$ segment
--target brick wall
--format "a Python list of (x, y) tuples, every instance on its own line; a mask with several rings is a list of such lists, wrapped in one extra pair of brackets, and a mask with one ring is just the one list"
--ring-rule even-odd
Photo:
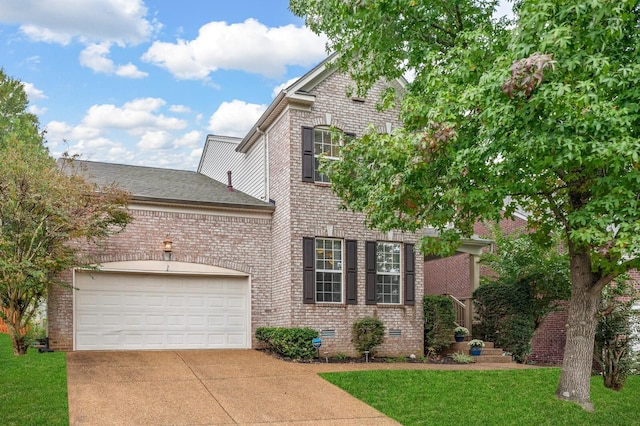
[[(124, 232), (108, 239), (97, 245), (84, 246), (85, 252), (99, 263), (121, 261), (162, 260), (163, 254), (161, 244), (167, 235), (173, 242), (173, 260), (183, 262), (216, 266), (245, 272), (251, 275), (252, 323), (252, 334), (271, 308), (271, 218), (263, 214), (252, 217), (233, 216), (221, 212), (184, 210), (166, 211), (143, 210), (132, 208), (133, 221)], [(50, 345), (57, 350), (71, 350), (73, 346), (73, 293), (70, 287), (56, 286), (50, 289), (48, 311)], [(73, 274), (69, 271), (60, 278), (71, 285)]]
[(290, 201), (291, 193), (290, 185), (291, 175), (291, 158), (288, 154), (289, 150), (289, 142), (290, 124), (289, 111), (285, 111), (269, 130), (267, 135), (268, 139), (269, 198), (276, 202), (276, 209), (273, 216), (271, 243), (273, 256), (272, 261), (272, 281), (271, 285), (274, 304), (266, 317), (261, 319), (263, 326), (288, 326), (292, 325), (291, 318), (291, 227)]
[(467, 299), (470, 295), (470, 254), (461, 253), (445, 258), (424, 261), (424, 280), (425, 294), (435, 295), (450, 294), (459, 299)]
[[(564, 307), (562, 310), (549, 314), (534, 336), (532, 343), (532, 352), (528, 359), (531, 361), (546, 364), (561, 364), (563, 359), (566, 335), (566, 331), (567, 313)], [(566, 306), (566, 302), (562, 305)]]
[[(310, 327), (319, 330), (333, 330), (335, 337), (324, 337), (322, 351), (334, 353), (354, 354), (351, 342), (351, 327), (355, 321), (365, 316), (376, 316), (382, 320), (387, 328), (401, 330), (401, 337), (388, 337), (379, 351), (383, 354), (421, 354), (423, 349), (422, 302), (422, 263), (416, 259), (416, 306), (372, 306), (364, 304), (365, 290), (365, 240), (384, 240), (414, 244), (416, 235), (395, 232), (392, 236), (367, 229), (362, 215), (338, 210), (339, 199), (332, 193), (330, 185), (301, 182), (301, 126), (334, 126), (343, 131), (361, 136), (366, 127), (371, 123), (382, 130), (389, 123), (398, 124), (395, 112), (379, 113), (374, 107), (383, 86), (376, 86), (365, 103), (356, 103), (345, 96), (346, 85), (351, 81), (336, 72), (310, 92), (317, 97), (310, 112), (291, 108), (283, 113), (281, 120), (268, 130), (269, 145), (270, 197), (277, 203), (273, 219), (273, 247), (274, 259), (273, 288), (280, 300), (288, 299), (286, 304), (290, 309), (286, 325)], [(303, 304), (302, 285), (303, 276), (302, 249), (303, 237), (329, 237), (358, 240), (358, 305), (332, 304)]]

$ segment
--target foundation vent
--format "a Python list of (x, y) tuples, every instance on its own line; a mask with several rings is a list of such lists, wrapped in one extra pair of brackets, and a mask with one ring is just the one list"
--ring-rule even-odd
[(389, 337), (401, 337), (402, 335), (402, 333), (400, 329), (390, 329), (389, 332)]
[(322, 338), (334, 338), (335, 336), (335, 330), (321, 330), (321, 332), (320, 333)]

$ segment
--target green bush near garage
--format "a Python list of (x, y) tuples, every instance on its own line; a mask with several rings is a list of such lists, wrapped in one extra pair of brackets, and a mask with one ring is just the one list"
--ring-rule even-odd
[(255, 338), (258, 340), (265, 343), (268, 349), (290, 359), (297, 360), (307, 360), (313, 358), (316, 354), (316, 348), (312, 345), (312, 340), (318, 337), (318, 331), (310, 328), (286, 327), (261, 327), (256, 330)]

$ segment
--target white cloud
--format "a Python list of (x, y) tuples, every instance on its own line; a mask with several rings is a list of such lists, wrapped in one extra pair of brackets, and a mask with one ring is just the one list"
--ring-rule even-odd
[(191, 111), (192, 110), (188, 107), (184, 105), (172, 105), (168, 108), (171, 112), (180, 113), (190, 113)]
[(110, 52), (110, 43), (100, 43), (96, 44), (90, 44), (81, 51), (80, 56), (80, 64), (95, 71), (109, 74), (114, 72), (115, 67), (112, 60), (106, 57)]
[(295, 77), (290, 79), (284, 83), (275, 87), (274, 88), (272, 92), (272, 97), (274, 98), (283, 90), (290, 86), (295, 82), (301, 78), (299, 77)]
[(178, 40), (176, 44), (161, 42), (155, 42), (143, 56), (141, 60), (152, 63), (166, 69), (177, 78), (182, 79), (206, 79), (211, 71), (215, 71), (216, 67), (211, 68), (199, 63), (193, 56), (190, 45), (183, 40)]
[(234, 100), (230, 102), (223, 102), (210, 118), (208, 129), (214, 133), (219, 135), (243, 137), (266, 109), (266, 105), (249, 104), (239, 100)]
[(148, 76), (148, 73), (141, 71), (132, 63), (127, 63), (129, 64), (123, 65), (118, 67), (115, 73), (119, 76), (129, 78), (143, 78)]
[(148, 73), (140, 71), (134, 64), (130, 63), (116, 67), (112, 60), (108, 56), (110, 53), (111, 43), (107, 42), (95, 43), (87, 45), (80, 53), (80, 64), (96, 72), (108, 74), (115, 74), (122, 77), (131, 78), (142, 78), (148, 76)]
[(28, 112), (29, 112), (37, 116), (40, 115), (45, 114), (48, 110), (48, 108), (44, 107), (39, 107), (34, 105), (30, 105), (28, 108)]
[(189, 132), (188, 132), (183, 135), (174, 141), (174, 146), (180, 148), (184, 147), (187, 148), (193, 148), (204, 145), (204, 139), (202, 133), (198, 131), (194, 130)]
[(34, 41), (39, 42), (43, 42), (63, 45), (65, 46), (71, 43), (72, 35), (61, 33), (56, 32), (49, 29), (32, 25), (21, 25), (21, 31), (29, 38)]
[(34, 40), (62, 44), (69, 44), (73, 38), (90, 41), (107, 41), (122, 44), (128, 43), (135, 44), (148, 40), (154, 31), (160, 28), (159, 23), (146, 19), (147, 9), (142, 0), (2, 0), (0, 10), (0, 22), (20, 25), (24, 34)]
[(122, 129), (127, 131), (132, 134), (139, 134), (149, 129), (154, 130), (176, 130), (185, 128), (187, 124), (186, 121), (160, 114), (154, 114), (160, 107), (165, 105), (165, 101), (158, 98), (142, 98), (126, 103), (121, 108), (111, 104), (93, 105), (88, 111), (83, 120), (83, 124), (89, 127), (102, 128)]
[(30, 101), (32, 101), (40, 99), (46, 99), (48, 98), (44, 93), (42, 90), (36, 88), (34, 84), (32, 83), (24, 82), (23, 85), (24, 90), (28, 97)]
[(210, 73), (218, 69), (241, 70), (274, 78), (284, 74), (288, 65), (310, 66), (325, 57), (325, 40), (304, 27), (289, 25), (273, 28), (269, 28), (254, 19), (248, 19), (242, 23), (230, 24), (223, 22), (211, 22), (201, 27), (198, 36), (193, 40), (178, 40), (174, 43), (156, 41), (141, 58), (146, 61), (166, 69), (179, 79), (207, 79)]
[(143, 134), (136, 146), (139, 149), (145, 151), (163, 149), (167, 149), (171, 148), (171, 139), (172, 137), (170, 133), (160, 130), (162, 131), (148, 131)]
[(49, 141), (48, 144), (52, 155), (57, 159), (65, 152), (71, 155), (81, 155), (80, 159), (88, 160), (127, 163), (133, 160), (135, 156), (121, 143), (110, 139), (106, 137), (99, 137), (94, 139), (73, 141), (68, 141), (64, 144)]
[(99, 136), (104, 132), (101, 129), (93, 128), (82, 125), (72, 126), (64, 122), (58, 121), (51, 121), (46, 125), (47, 139), (51, 141), (74, 140), (82, 140), (95, 138)]
[(196, 169), (200, 158), (192, 158), (194, 150), (203, 145), (204, 139), (202, 132), (197, 130), (183, 131), (188, 122), (163, 114), (166, 103), (162, 98), (137, 98), (118, 106), (109, 104), (94, 105), (88, 109), (80, 123), (76, 125), (61, 121), (50, 121), (45, 127), (47, 131), (47, 144), (52, 154), (57, 157), (67, 150), (70, 154), (83, 153), (83, 158), (89, 160), (189, 169)]

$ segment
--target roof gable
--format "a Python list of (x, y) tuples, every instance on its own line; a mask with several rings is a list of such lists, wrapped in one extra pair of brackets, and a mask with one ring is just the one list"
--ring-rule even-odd
[[(311, 106), (315, 100), (315, 96), (310, 93), (315, 87), (328, 78), (338, 70), (333, 63), (333, 59), (338, 55), (335, 52), (292, 84), (280, 92), (243, 139), (238, 146), (236, 150), (240, 152), (247, 152), (249, 149), (267, 128), (280, 114), (288, 105), (293, 104), (305, 106)], [(391, 84), (398, 89), (403, 89), (407, 83), (404, 78), (391, 81)]]

